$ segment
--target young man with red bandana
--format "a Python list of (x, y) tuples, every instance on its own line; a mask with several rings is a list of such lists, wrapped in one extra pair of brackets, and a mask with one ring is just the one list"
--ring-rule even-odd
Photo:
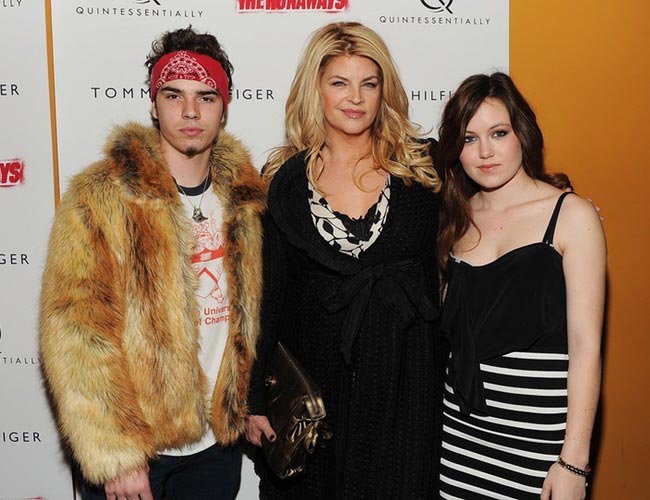
[(239, 440), (245, 429), (247, 389), (258, 334), (261, 287), (261, 216), (264, 206), (263, 186), (244, 145), (223, 130), (231, 87), (232, 66), (215, 37), (188, 28), (169, 32), (154, 42), (147, 62), (154, 128), (131, 123), (115, 129), (108, 141), (103, 158), (75, 176), (62, 200), (53, 225), (41, 296), (40, 344), (46, 382), (52, 395), (60, 428), (83, 477), (81, 488), (84, 499), (233, 499), (239, 487), (241, 460)]

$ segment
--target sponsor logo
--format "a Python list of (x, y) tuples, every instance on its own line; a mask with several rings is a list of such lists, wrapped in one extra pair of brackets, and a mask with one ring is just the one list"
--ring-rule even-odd
[[(36, 366), (40, 364), (40, 360), (38, 357), (16, 356), (12, 354), (8, 354), (0, 350), (0, 366), (5, 365), (14, 366)], [(2, 339), (2, 331), (0, 328), (0, 342)]]
[(472, 26), (476, 27), (487, 26), (491, 24), (491, 18), (485, 17), (467, 17), (459, 15), (455, 15), (451, 8), (455, 0), (417, 0), (420, 6), (424, 8), (433, 15), (416, 15), (397, 12), (379, 16), (379, 21), (381, 24), (396, 25), (421, 25), (435, 27), (448, 26), (452, 25), (457, 26)]
[(233, 89), (231, 97), (232, 100), (241, 101), (270, 101), (275, 100), (275, 94), (273, 89), (267, 88), (241, 88), (237, 87)]
[(347, 9), (349, 5), (349, 0), (237, 0), (237, 11), (241, 13), (258, 12), (280, 12), (303, 11), (325, 12), (334, 13), (343, 11)]
[(21, 253), (0, 253), (0, 265), (30, 265), (29, 259), (27, 254)]
[(150, 100), (150, 89), (145, 87), (137, 87), (97, 86), (91, 86), (90, 88), (91, 96), (95, 99), (105, 99), (112, 100), (119, 99), (124, 100), (143, 99)]
[(445, 101), (449, 100), (452, 94), (453, 90), (433, 89), (412, 89), (407, 92), (408, 96), (412, 102), (428, 101), (439, 102)]
[(0, 499), (1, 500), (47, 500), (46, 497), (38, 496), (39, 497), (15, 498), (4, 498)]
[[(132, 100), (136, 99), (141, 100), (150, 100), (150, 89), (143, 87), (94, 86), (90, 86), (90, 93), (91, 97), (96, 100)], [(270, 88), (244, 87), (236, 87), (232, 89), (231, 97), (231, 101), (271, 101), (275, 100), (275, 90)]]
[(128, 17), (139, 17), (156, 18), (160, 17), (186, 19), (197, 18), (202, 18), (204, 13), (202, 10), (184, 9), (180, 9), (163, 7), (161, 0), (132, 0), (131, 5), (135, 4), (139, 7), (109, 7), (103, 6), (89, 7), (78, 5), (74, 9), (79, 16)]
[(24, 182), (24, 176), (25, 164), (23, 160), (16, 158), (12, 159), (6, 160), (0, 160), (0, 187), (14, 187)]
[(1, 500), (47, 500), (46, 497), (39, 496), (37, 497), (18, 498), (4, 498), (0, 499)]
[(38, 444), (42, 443), (40, 432), (36, 431), (4, 431), (0, 431), (0, 443), (5, 444)]
[(436, 13), (441, 13), (448, 12), (449, 14), (453, 14), (450, 8), (453, 2), (453, 0), (446, 1), (440, 0), (435, 1), (431, 0), (427, 1), (423, 0), (420, 0), (422, 4), (428, 9), (432, 10)]
[(410, 16), (403, 16), (383, 15), (379, 17), (379, 22), (382, 24), (398, 24), (421, 25), (439, 26), (448, 25), (466, 26), (469, 25), (477, 27), (482, 26), (486, 26), (490, 24), (492, 18), (482, 17), (448, 17)]
[(0, 97), (3, 96), (18, 96), (20, 95), (18, 87), (18, 85), (14, 83), (0, 83)]
[(0, 0), (0, 6), (4, 8), (5, 7), (11, 8), (12, 7), (20, 7), (22, 2), (22, 0)]
[(38, 366), (40, 363), (40, 358), (31, 356), (21, 356), (7, 355), (2, 351), (0, 351), (0, 365), (11, 366)]

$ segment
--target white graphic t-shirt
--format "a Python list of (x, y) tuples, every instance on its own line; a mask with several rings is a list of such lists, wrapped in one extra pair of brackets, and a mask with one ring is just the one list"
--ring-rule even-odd
[[(201, 366), (207, 378), (208, 396), (212, 395), (227, 341), (230, 304), (227, 289), (227, 278), (223, 263), (224, 237), (222, 230), (223, 220), (223, 206), (209, 184), (203, 194), (204, 185), (194, 188), (180, 187), (188, 196), (181, 195), (191, 222), (196, 245), (192, 265), (199, 279), (197, 298), (200, 309), (199, 320), (200, 349), (199, 358)], [(197, 453), (215, 444), (216, 440), (211, 429), (207, 428), (203, 438), (198, 442), (179, 449), (168, 449), (160, 452), (161, 454), (179, 456)], [(198, 222), (191, 218), (195, 207), (199, 207), (206, 220)]]

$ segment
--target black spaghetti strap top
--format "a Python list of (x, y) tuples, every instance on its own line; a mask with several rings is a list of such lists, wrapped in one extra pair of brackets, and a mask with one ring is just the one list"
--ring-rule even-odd
[(553, 237), (562, 202), (568, 193), (562, 193), (557, 202), (542, 241), (523, 246), (510, 251), (488, 264), (475, 266), (454, 257), (450, 259), (449, 283), (440, 326), (450, 343), (452, 355), (450, 361), (449, 378), (459, 398), (462, 413), (486, 414), (485, 400), (479, 366), (481, 362), (514, 351), (567, 352), (566, 293), (561, 256), (553, 247)]

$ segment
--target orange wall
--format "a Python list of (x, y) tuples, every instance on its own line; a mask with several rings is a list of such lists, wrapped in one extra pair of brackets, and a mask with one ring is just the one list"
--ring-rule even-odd
[(592, 500), (620, 500), (650, 498), (650, 319), (650, 252), (650, 197), (647, 192), (650, 174), (650, 1), (630, 0), (626, 2), (551, 0), (547, 1), (511, 0), (510, 69), (514, 80), (533, 105), (545, 135), (548, 170), (560, 170), (569, 174), (578, 192), (592, 198), (602, 209), (609, 253), (609, 293), (604, 350), (604, 371), (600, 431), (595, 434), (596, 456)]

